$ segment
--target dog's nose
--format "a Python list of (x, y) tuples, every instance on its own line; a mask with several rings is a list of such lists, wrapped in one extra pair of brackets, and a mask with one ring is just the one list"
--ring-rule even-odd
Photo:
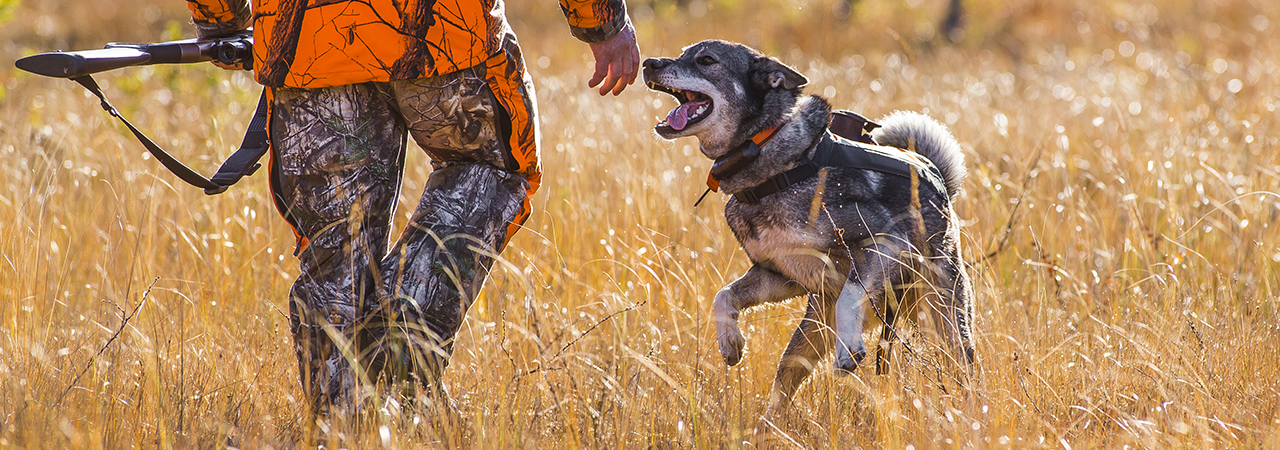
[(671, 64), (673, 60), (666, 58), (648, 58), (643, 63), (642, 76), (646, 83), (651, 82), (656, 72)]
[(661, 59), (657, 58), (647, 58), (643, 63), (643, 67), (647, 70), (651, 71), (660, 69), (670, 64), (671, 60), (664, 58)]

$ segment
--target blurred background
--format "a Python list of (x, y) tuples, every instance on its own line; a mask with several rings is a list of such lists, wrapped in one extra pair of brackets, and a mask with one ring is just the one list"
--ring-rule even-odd
[[(291, 231), (276, 215), (261, 173), (212, 198), (175, 180), (77, 84), (0, 68), (0, 447), (47, 448), (197, 447), (446, 447), (457, 434), (477, 448), (596, 447), (1080, 447), (1274, 447), (1280, 445), (1280, 363), (1275, 315), (1280, 304), (1280, 161), (1277, 156), (1280, 3), (1262, 0), (906, 0), (649, 0), (628, 2), (644, 56), (671, 56), (700, 39), (740, 41), (790, 64), (811, 80), (806, 91), (873, 118), (901, 109), (922, 111), (945, 123), (963, 144), (970, 174), (956, 207), (965, 228), (964, 251), (977, 287), (978, 382), (966, 389), (945, 373), (935, 337), (907, 326), (889, 374), (836, 378), (824, 360), (771, 440), (749, 436), (765, 406), (778, 355), (802, 313), (800, 300), (742, 315), (748, 350), (742, 364), (726, 369), (715, 347), (709, 301), (750, 266), (720, 215), (724, 199), (715, 195), (695, 209), (709, 165), (692, 140), (662, 141), (650, 129), (676, 102), (636, 84), (617, 97), (600, 97), (585, 86), (593, 63), (587, 46), (571, 38), (558, 7), (552, 0), (520, 0), (506, 6), (537, 87), (545, 176), (534, 216), (512, 242), (468, 317), (445, 381), (468, 424), (454, 434), (432, 430), (417, 411), (312, 422), (304, 415), (286, 315), (288, 288), (297, 271)], [(97, 77), (114, 105), (162, 146), (207, 175), (238, 145), (260, 89), (249, 76), (201, 64), (123, 69)], [(40, 52), (99, 48), (108, 42), (150, 42), (194, 36), (184, 3), (125, 0), (0, 0), (0, 61)], [(412, 210), (430, 167), (420, 152), (410, 151), (398, 222)]]

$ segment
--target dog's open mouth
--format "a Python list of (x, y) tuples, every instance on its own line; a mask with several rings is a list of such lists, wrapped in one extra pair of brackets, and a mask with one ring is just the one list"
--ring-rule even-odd
[(656, 129), (665, 127), (678, 132), (708, 117), (714, 106), (710, 97), (699, 92), (671, 88), (650, 82), (648, 88), (667, 93), (675, 97), (681, 104), (669, 112), (666, 118), (662, 120), (656, 125)]

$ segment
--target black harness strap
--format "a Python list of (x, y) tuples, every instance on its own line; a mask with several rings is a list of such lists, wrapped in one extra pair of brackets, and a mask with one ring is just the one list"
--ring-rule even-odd
[(108, 101), (95, 80), (89, 75), (71, 78), (98, 97), (104, 110), (121, 121), (162, 165), (185, 182), (196, 187), (202, 188), (208, 196), (223, 192), (242, 178), (255, 172), (262, 165), (257, 162), (268, 150), (267, 135), (265, 128), (267, 120), (267, 102), (265, 93), (260, 97), (257, 109), (239, 149), (223, 163), (218, 172), (209, 180), (186, 166), (161, 148), (120, 114)]
[(763, 198), (781, 191), (791, 186), (816, 175), (823, 165), (811, 160), (801, 166), (775, 176), (756, 186), (739, 192), (733, 195), (738, 200), (751, 205), (758, 204)]
[(906, 151), (874, 145), (861, 144), (826, 132), (815, 150), (812, 158), (800, 166), (775, 176), (758, 185), (734, 194), (735, 198), (742, 202), (753, 205), (759, 203), (761, 199), (784, 190), (813, 176), (823, 167), (853, 168), (874, 171), (909, 178), (915, 173), (934, 187), (935, 190), (945, 196), (949, 196), (940, 171), (928, 160)]
[(828, 128), (833, 134), (856, 142), (860, 142), (870, 144), (877, 144), (870, 133), (874, 130), (881, 127), (880, 125), (867, 119), (863, 116), (854, 112), (846, 110), (834, 110), (831, 115), (831, 120)]

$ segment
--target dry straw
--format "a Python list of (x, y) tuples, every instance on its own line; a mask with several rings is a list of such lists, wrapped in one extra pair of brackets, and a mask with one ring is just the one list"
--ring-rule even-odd
[[(274, 213), (264, 177), (255, 175), (222, 196), (209, 197), (172, 179), (74, 83), (0, 71), (0, 448), (242, 447), (412, 448), (466, 444), (476, 448), (737, 448), (745, 443), (844, 448), (1061, 447), (1271, 447), (1280, 446), (1280, 342), (1276, 330), (1280, 265), (1280, 164), (1277, 157), (1280, 50), (1274, 36), (1280, 3), (1252, 1), (970, 1), (960, 43), (947, 45), (935, 32), (944, 2), (855, 1), (846, 18), (832, 12), (832, 1), (629, 1), (645, 55), (669, 55), (695, 40), (716, 37), (745, 42), (795, 65), (833, 104), (877, 117), (897, 109), (922, 110), (946, 123), (964, 145), (970, 175), (957, 205), (977, 296), (978, 382), (962, 387), (943, 372), (929, 327), (901, 323), (889, 374), (877, 377), (868, 365), (854, 377), (836, 378), (825, 368), (799, 390), (792, 415), (778, 418), (774, 440), (751, 441), (782, 345), (801, 313), (798, 302), (743, 314), (748, 352), (739, 367), (725, 368), (716, 350), (709, 302), (717, 290), (749, 266), (719, 214), (722, 197), (692, 209), (709, 165), (691, 140), (660, 141), (649, 128), (675, 104), (636, 85), (619, 97), (600, 98), (586, 88), (590, 55), (566, 32), (556, 4), (550, 0), (506, 2), (538, 87), (545, 177), (533, 217), (511, 244), (463, 327), (446, 381), (464, 420), (436, 427), (418, 410), (373, 412), (316, 423), (305, 420), (288, 326), (286, 294), (297, 269), (289, 229)], [(182, 158), (208, 173), (238, 141), (257, 94), (247, 75), (193, 66), (121, 70), (101, 78), (117, 107)], [(0, 60), (58, 48), (93, 48), (108, 42), (171, 39), (191, 34), (181, 2), (63, 0), (21, 2), (0, 31)], [(420, 153), (412, 152), (403, 199), (416, 199), (429, 169)]]

